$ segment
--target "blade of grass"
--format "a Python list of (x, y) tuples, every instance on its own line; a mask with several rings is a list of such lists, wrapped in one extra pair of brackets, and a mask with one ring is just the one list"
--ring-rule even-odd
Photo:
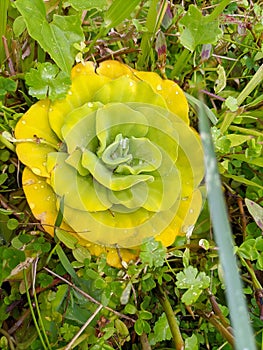
[(5, 52), (3, 43), (2, 38), (6, 34), (7, 16), (7, 12), (9, 4), (9, 0), (1, 0), (0, 3), (0, 64), (4, 61), (5, 57)]
[(253, 77), (246, 86), (241, 92), (237, 98), (237, 104), (240, 106), (242, 103), (248, 96), (258, 85), (262, 83), (263, 79), (263, 64), (262, 64)]
[(147, 67), (153, 42), (156, 36), (156, 33), (160, 26), (166, 10), (168, 5), (167, 1), (162, 1), (158, 7), (159, 0), (152, 0), (148, 13), (146, 21), (146, 25), (147, 31), (143, 34), (140, 48), (141, 52), (138, 58), (137, 69), (142, 69)]
[(57, 245), (56, 247), (56, 251), (60, 261), (64, 268), (70, 275), (75, 283), (77, 283), (78, 279), (78, 277), (75, 271), (62, 248), (60, 245)]
[(206, 111), (207, 115), (212, 123), (215, 125), (216, 125), (218, 121), (215, 115), (204, 103), (193, 96), (187, 93), (185, 93), (187, 99), (189, 104), (190, 104), (195, 111), (197, 114), (197, 112), (201, 107), (202, 106)]
[(221, 188), (221, 182), (217, 167), (216, 155), (215, 154), (207, 115), (205, 109), (201, 107), (199, 111), (199, 121), (201, 137), (205, 154), (206, 177), (207, 195), (213, 227), (216, 242), (219, 248), (219, 255), (224, 274), (224, 279), (226, 287), (226, 294), (230, 311), (230, 315), (234, 331), (235, 345), (235, 350), (256, 350), (255, 344), (243, 292), (236, 259), (234, 255), (234, 248), (231, 229), (229, 222), (225, 203)]

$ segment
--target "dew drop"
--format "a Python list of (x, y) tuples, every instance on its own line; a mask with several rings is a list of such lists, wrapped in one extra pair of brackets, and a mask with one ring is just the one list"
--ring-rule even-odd
[(159, 92), (160, 91), (162, 90), (162, 87), (159, 83), (156, 88)]
[(68, 95), (72, 95), (72, 91), (68, 91)]
[(88, 102), (87, 106), (90, 108), (94, 107), (93, 106), (93, 103), (92, 102)]
[(44, 104), (40, 105), (43, 107), (41, 108), (46, 108), (46, 105)]
[(191, 208), (189, 211), (190, 214), (193, 214), (194, 210)]
[(177, 91), (174, 93), (177, 95), (180, 93)]
[(188, 200), (189, 198), (187, 195), (186, 197), (182, 197), (181, 200), (184, 201)]
[(23, 119), (21, 123), (24, 125), (26, 124), (26, 121), (24, 120)]
[(43, 189), (44, 187), (44, 185), (42, 185), (39, 187)]
[(134, 84), (135, 83), (131, 82), (128, 84), (132, 87)]
[(35, 208), (35, 204), (34, 203), (30, 203), (30, 208), (33, 209)]
[(77, 73), (81, 72), (81, 68), (76, 68), (76, 72), (79, 72)]
[(53, 110), (53, 108), (49, 108), (49, 112), (52, 112)]
[(35, 175), (40, 175), (41, 174), (41, 170), (38, 168), (32, 168), (33, 173), (37, 174)]
[(111, 65), (109, 64), (108, 63), (106, 67), (108, 68), (111, 68)]
[(34, 189), (37, 190), (38, 188), (38, 186), (34, 186)]

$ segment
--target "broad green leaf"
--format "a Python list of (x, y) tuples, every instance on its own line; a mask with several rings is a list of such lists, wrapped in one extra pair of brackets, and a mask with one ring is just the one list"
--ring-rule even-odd
[[(248, 259), (252, 261), (258, 259), (259, 255), (259, 254), (256, 247), (256, 240), (254, 239), (248, 239), (242, 243), (238, 249), (239, 254), (246, 259)], [(262, 222), (261, 223), (262, 225)]]
[(140, 2), (140, 0), (131, 0), (127, 1), (119, 0), (114, 0), (112, 4), (106, 12), (104, 18), (105, 23), (105, 27), (108, 29), (116, 26), (122, 22), (122, 21), (130, 16), (132, 12), (135, 8)]
[(125, 307), (125, 309), (124, 309), (126, 313), (131, 314), (136, 314), (137, 310), (136, 306), (135, 306), (131, 304), (127, 304)]
[(76, 9), (77, 10), (89, 10), (95, 8), (98, 10), (105, 10), (105, 9), (107, 6), (107, 0), (67, 0), (66, 3), (66, 5), (70, 5)]
[(9, 92), (14, 92), (16, 89), (16, 82), (11, 79), (2, 77), (0, 75), (0, 99), (1, 99)]
[(144, 320), (139, 318), (140, 319), (137, 319), (134, 325), (135, 332), (136, 332), (140, 337), (144, 332), (147, 333), (151, 330), (150, 329), (149, 323)]
[(78, 242), (77, 238), (76, 238), (67, 232), (61, 229), (57, 228), (55, 231), (57, 238), (64, 244), (69, 248), (72, 249), (76, 248), (77, 242)]
[(191, 335), (193, 336), (186, 338), (185, 343), (185, 350), (199, 350), (199, 343), (196, 335), (194, 334)]
[(263, 229), (263, 208), (258, 204), (253, 201), (246, 198), (245, 201), (245, 203), (247, 207), (249, 212), (253, 218), (255, 222), (259, 227), (262, 231)]
[(251, 136), (249, 135), (233, 134), (228, 134), (230, 135), (226, 135), (226, 137), (231, 143), (231, 147), (235, 147), (238, 146), (251, 139)]
[(127, 304), (129, 300), (132, 287), (132, 283), (130, 282), (128, 282), (128, 283), (124, 290), (123, 291), (121, 296), (120, 301), (122, 305), (126, 305)]
[(237, 99), (231, 96), (230, 96), (225, 100), (225, 104), (227, 108), (229, 108), (230, 111), (233, 112), (237, 111), (238, 107), (238, 103)]
[(40, 99), (44, 99), (48, 97), (53, 100), (60, 98), (65, 97), (68, 90), (71, 82), (69, 76), (65, 72), (59, 71), (59, 69), (56, 65), (52, 65), (52, 64), (48, 62), (46, 63), (38, 63), (37, 69), (32, 69), (25, 75), (25, 79), (26, 83), (29, 87), (29, 94)]
[(91, 255), (88, 249), (82, 246), (77, 246), (77, 248), (73, 249), (72, 252), (74, 257), (78, 262), (83, 263), (85, 260), (86, 259), (90, 260), (91, 256)]
[(186, 304), (187, 305), (191, 305), (195, 303), (201, 294), (202, 294), (203, 290), (201, 289), (197, 286), (190, 286), (190, 287), (182, 296), (182, 302)]
[(74, 48), (74, 44), (85, 40), (81, 26), (81, 22), (80, 15), (63, 16), (55, 15), (53, 16), (53, 20), (50, 24), (46, 18), (46, 12), (43, 0), (36, 0), (33, 2), (30, 0), (16, 0), (16, 6), (24, 19), (29, 33), (32, 38), (37, 41), (42, 48), (47, 52), (56, 63), (62, 71), (66, 72), (69, 76), (72, 65), (74, 62), (74, 58), (78, 51)]
[(19, 16), (15, 18), (13, 25), (13, 30), (16, 37), (19, 37), (23, 32), (26, 28), (26, 24), (23, 17), (21, 16)]
[(115, 327), (117, 331), (118, 335), (122, 336), (120, 337), (129, 340), (130, 336), (129, 338), (129, 331), (127, 327), (124, 322), (123, 323), (120, 319), (116, 319), (114, 322)]
[(169, 340), (173, 337), (172, 336), (168, 321), (166, 316), (164, 312), (155, 323), (154, 328), (154, 330), (153, 334), (150, 334), (149, 339), (151, 345), (155, 345), (157, 343), (162, 341)]
[(219, 27), (219, 23), (218, 19), (214, 19), (214, 16), (211, 17), (211, 15), (203, 16), (201, 11), (194, 5), (190, 5), (188, 10), (186, 14), (179, 22), (180, 40), (183, 46), (193, 52), (198, 45), (203, 44), (212, 44), (217, 42), (218, 38), (222, 35), (222, 31)]
[(14, 218), (10, 218), (7, 222), (7, 228), (11, 230), (15, 230), (17, 228), (19, 224), (18, 220)]
[(215, 84), (214, 89), (216, 94), (217, 94), (223, 90), (225, 88), (226, 84), (226, 75), (224, 67), (221, 65), (219, 65), (217, 69), (218, 78), (217, 79), (215, 82)]
[(1, 175), (0, 173), (0, 185), (4, 184), (4, 182), (8, 179), (8, 175), (6, 173), (2, 173)]

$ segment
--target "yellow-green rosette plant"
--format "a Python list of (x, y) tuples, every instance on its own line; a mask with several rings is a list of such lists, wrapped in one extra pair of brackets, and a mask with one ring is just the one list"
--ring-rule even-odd
[(153, 236), (165, 246), (171, 245), (178, 234), (185, 234), (195, 223), (201, 209), (202, 199), (198, 187), (203, 177), (203, 154), (198, 134), (189, 126), (188, 105), (184, 94), (177, 84), (170, 80), (163, 80), (156, 73), (136, 71), (117, 61), (105, 61), (96, 68), (92, 62), (76, 65), (72, 71), (72, 85), (65, 99), (52, 102), (48, 99), (42, 100), (33, 105), (18, 122), (15, 131), (18, 158), (26, 165), (23, 174), (23, 188), (30, 207), (34, 215), (41, 223), (47, 232), (54, 235), (54, 227), (62, 198), (64, 203), (62, 229), (69, 235), (73, 235), (95, 255), (106, 253), (108, 263), (115, 266), (120, 266), (120, 255), (125, 262), (138, 257), (138, 248), (145, 239)]

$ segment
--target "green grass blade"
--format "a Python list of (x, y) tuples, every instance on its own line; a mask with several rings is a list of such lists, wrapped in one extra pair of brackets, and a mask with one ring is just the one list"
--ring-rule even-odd
[(247, 309), (241, 283), (234, 251), (231, 228), (229, 222), (225, 203), (221, 188), (221, 182), (217, 167), (217, 163), (212, 141), (208, 119), (205, 109), (201, 108), (199, 112), (199, 119), (201, 136), (205, 154), (206, 176), (207, 195), (213, 227), (215, 239), (219, 249), (219, 255), (224, 274), (224, 279), (226, 287), (226, 292), (232, 325), (234, 330), (235, 346), (236, 350), (256, 350)]
[(166, 1), (162, 1), (158, 7), (159, 0), (152, 0), (150, 6), (147, 17), (146, 24), (147, 31), (143, 34), (140, 48), (141, 52), (138, 59), (137, 65), (137, 69), (142, 69), (147, 67), (150, 54), (152, 49), (153, 41), (155, 40), (156, 34), (160, 26), (168, 4)]
[(57, 245), (56, 247), (56, 251), (60, 261), (64, 268), (69, 274), (72, 278), (75, 283), (78, 279), (78, 277), (75, 271), (62, 248), (60, 245)]
[(200, 100), (199, 100), (193, 96), (187, 93), (185, 93), (186, 97), (188, 101), (188, 102), (195, 111), (197, 114), (197, 112), (200, 108), (204, 108), (208, 117), (209, 117), (210, 121), (215, 125), (216, 125), (218, 121), (214, 113)]
[(114, 0), (112, 4), (109, 8), (105, 14), (104, 19), (105, 23), (105, 27), (108, 29), (112, 27), (114, 27), (121, 23), (122, 21), (130, 16), (132, 12), (138, 4), (139, 4), (140, 0), (131, 0), (127, 1), (119, 0)]
[(253, 77), (241, 92), (237, 98), (237, 104), (239, 105), (243, 104), (242, 103), (257, 86), (262, 83), (263, 79), (263, 64), (262, 64)]
[(7, 12), (9, 4), (9, 0), (1, 0), (0, 3), (0, 65), (1, 65), (5, 58), (5, 52), (2, 39), (2, 36), (5, 36), (6, 32), (7, 18)]

